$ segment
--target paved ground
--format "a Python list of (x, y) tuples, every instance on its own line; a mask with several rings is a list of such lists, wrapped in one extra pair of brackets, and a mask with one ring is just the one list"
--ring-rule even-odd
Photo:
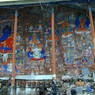
[[(36, 90), (37, 89), (29, 88), (18, 88), (14, 89), (12, 88), (10, 89), (9, 87), (7, 91), (6, 89), (0, 92), (0, 95), (39, 95)], [(82, 94), (76, 94), (79, 95), (95, 95), (95, 93), (91, 93), (87, 94), (89, 93), (86, 93)], [(57, 94), (60, 95), (64, 95), (62, 92), (61, 94)], [(70, 95), (69, 93), (68, 95)], [(49, 93), (49, 95), (50, 95), (50, 94)]]
[(10, 90), (10, 94), (8, 95), (39, 95), (35, 92), (37, 92), (35, 89), (31, 88), (15, 88), (17, 89), (12, 89)]

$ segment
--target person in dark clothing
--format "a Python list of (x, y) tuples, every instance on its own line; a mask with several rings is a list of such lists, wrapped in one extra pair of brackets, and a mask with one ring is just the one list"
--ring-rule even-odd
[(57, 87), (55, 82), (53, 80), (52, 85), (52, 95), (57, 95), (58, 87)]
[(43, 88), (40, 84), (39, 89), (39, 95), (43, 95), (43, 89), (41, 88)]
[(71, 90), (71, 95), (77, 95), (77, 93), (75, 89), (73, 87)]
[(11, 76), (8, 81), (8, 87), (12, 86), (11, 85)]
[(39, 95), (45, 95), (45, 94), (47, 90), (46, 85), (45, 87), (45, 83), (44, 83), (40, 85), (39, 90)]

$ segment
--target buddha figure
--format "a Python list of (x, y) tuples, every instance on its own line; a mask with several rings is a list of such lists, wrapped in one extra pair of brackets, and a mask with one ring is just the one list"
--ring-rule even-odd
[(89, 19), (86, 19), (86, 17), (79, 17), (77, 18), (76, 19), (76, 34), (91, 33), (89, 31), (89, 23), (90, 25)]
[(63, 39), (68, 38), (69, 38), (73, 36), (73, 34), (69, 23), (68, 22), (64, 22), (62, 25), (62, 38), (65, 38)]

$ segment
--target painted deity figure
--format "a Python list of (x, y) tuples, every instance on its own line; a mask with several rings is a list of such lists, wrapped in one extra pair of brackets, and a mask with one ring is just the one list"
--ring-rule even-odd
[(76, 34), (82, 34), (86, 33), (84, 34), (90, 33), (90, 26), (89, 28), (90, 23), (88, 18), (84, 17), (77, 17), (76, 20)]
[(76, 29), (75, 33), (81, 36), (79, 38), (78, 40), (81, 40), (78, 42), (81, 42), (77, 44), (80, 45), (81, 45), (83, 50), (84, 49), (87, 47), (92, 47), (91, 36), (91, 31), (89, 25), (90, 27), (90, 24), (89, 19), (88, 19), (85, 17), (78, 17), (76, 20)]
[[(92, 53), (91, 52), (91, 49), (88, 48), (93, 48), (92, 39), (90, 25), (89, 19), (86, 17), (80, 16), (82, 17), (77, 17), (76, 20), (76, 32), (75, 30), (76, 35), (80, 36), (78, 38), (77, 36), (76, 43), (77, 50), (83, 51), (82, 52), (81, 54), (80, 52), (80, 54), (83, 60), (83, 56), (86, 56), (86, 59), (89, 59), (89, 55), (88, 52)], [(91, 63), (92, 62), (86, 61), (85, 64), (87, 63)], [(94, 54), (89, 54), (92, 55)], [(78, 52), (80, 51), (78, 51), (76, 51)]]
[(29, 45), (28, 57), (32, 59), (33, 60), (39, 60), (43, 58), (44, 57), (44, 53), (43, 46), (40, 41), (37, 37), (38, 36), (34, 35), (33, 36), (30, 40), (29, 44), (30, 46)]
[(64, 22), (62, 25), (62, 37), (65, 38), (72, 37), (73, 35), (71, 27), (69, 23), (68, 22)]
[(68, 22), (64, 22), (62, 25), (62, 44), (64, 48), (65, 52), (64, 53), (65, 63), (69, 64), (73, 64), (74, 60), (74, 44), (75, 46), (74, 39), (73, 28), (71, 26)]
[(63, 41), (62, 39), (63, 42), (62, 43), (67, 45), (68, 46), (74, 46), (74, 41), (73, 37), (74, 37), (73, 33), (72, 28), (68, 22), (64, 22), (62, 25), (62, 37)]
[(2, 54), (2, 56), (3, 62), (7, 62), (8, 58), (8, 55), (11, 51), (12, 53), (13, 43), (13, 38), (11, 29), (7, 24), (3, 29), (2, 36), (0, 38), (0, 51)]

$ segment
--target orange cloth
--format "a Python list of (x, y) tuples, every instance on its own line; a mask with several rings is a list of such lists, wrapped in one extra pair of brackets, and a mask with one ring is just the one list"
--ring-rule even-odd
[(88, 29), (82, 28), (78, 29), (76, 30), (78, 31), (88, 31)]
[(85, 84), (85, 83), (81, 81), (77, 81), (76, 84), (78, 86), (84, 86)]

